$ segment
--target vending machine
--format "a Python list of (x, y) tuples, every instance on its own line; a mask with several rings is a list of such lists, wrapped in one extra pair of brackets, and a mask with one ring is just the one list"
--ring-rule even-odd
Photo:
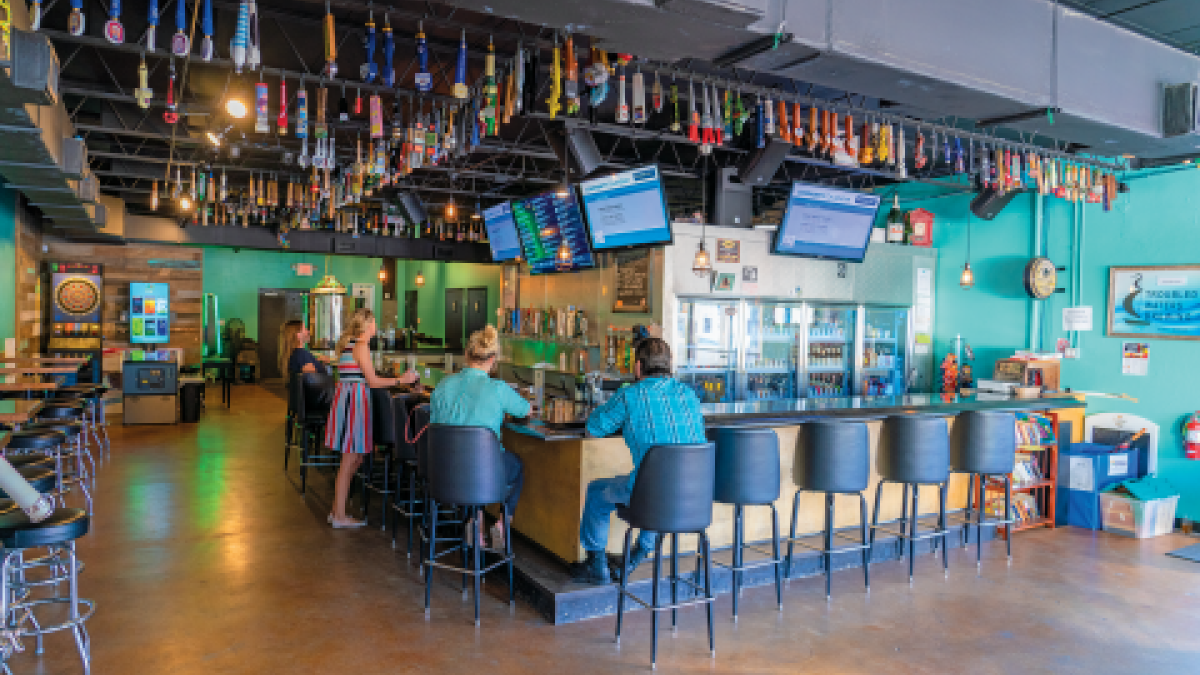
[(89, 358), (87, 364), (79, 371), (78, 381), (98, 384), (102, 382), (103, 347), (102, 343), (103, 277), (103, 266), (95, 263), (67, 262), (45, 262), (45, 273), (48, 291), (46, 297), (44, 343), (43, 353), (52, 356)]

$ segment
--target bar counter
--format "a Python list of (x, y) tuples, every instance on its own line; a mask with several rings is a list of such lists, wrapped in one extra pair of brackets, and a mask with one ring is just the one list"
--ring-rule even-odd
[[(810, 420), (829, 419), (866, 422), (869, 431), (872, 463), (868, 496), (873, 498), (878, 476), (873, 465), (883, 418), (895, 415), (929, 415), (946, 417), (952, 426), (956, 413), (974, 410), (1000, 410), (1043, 413), (1059, 422), (1072, 421), (1073, 441), (1082, 441), (1084, 402), (1071, 398), (1020, 399), (986, 395), (966, 396), (918, 394), (898, 396), (798, 399), (701, 404), (707, 427), (764, 427), (774, 429), (779, 437), (782, 483), (780, 500), (775, 504), (779, 512), (781, 533), (786, 535), (790, 526), (795, 485), (791, 476), (800, 425)], [(503, 446), (521, 457), (525, 464), (525, 485), (513, 524), (516, 530), (567, 563), (583, 558), (578, 533), (587, 485), (592, 480), (631, 472), (631, 457), (621, 437), (590, 438), (580, 429), (550, 428), (536, 420), (506, 423)], [(823, 526), (824, 510), (822, 497), (814, 493), (802, 496), (797, 534), (818, 532)], [(733, 540), (732, 507), (717, 504), (709, 534), (714, 547), (729, 546)], [(768, 540), (771, 530), (770, 509), (752, 506), (746, 510), (747, 541)], [(879, 522), (898, 519), (901, 509), (901, 485), (885, 486)], [(855, 526), (859, 522), (857, 501), (843, 497), (837, 501), (835, 527)], [(947, 509), (958, 510), (966, 506), (967, 476), (952, 475), (949, 488)], [(626, 527), (614, 516), (610, 525), (609, 552), (619, 553)], [(937, 488), (922, 488), (919, 511), (923, 514), (937, 513)]]

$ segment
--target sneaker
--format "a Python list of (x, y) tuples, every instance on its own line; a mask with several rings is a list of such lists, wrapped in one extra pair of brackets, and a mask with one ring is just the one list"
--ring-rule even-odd
[(503, 551), (505, 550), (505, 535), (503, 531), (497, 524), (490, 529), (490, 536), (491, 546), (494, 550)]
[(343, 519), (339, 519), (330, 514), (328, 517), (329, 524), (335, 529), (350, 529), (362, 527), (366, 525), (366, 520), (357, 520), (349, 518)]
[(583, 584), (606, 585), (612, 583), (607, 564), (607, 556), (605, 552), (598, 552), (588, 551), (585, 561), (575, 564), (571, 572), (572, 581)]
[(633, 573), (641, 562), (648, 558), (649, 550), (635, 544), (629, 555), (628, 565), (625, 570), (621, 570), (620, 574), (622, 578), (629, 578)]

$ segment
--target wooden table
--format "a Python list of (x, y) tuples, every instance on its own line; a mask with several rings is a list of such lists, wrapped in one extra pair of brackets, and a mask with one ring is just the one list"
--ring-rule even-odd
[(34, 399), (36, 400), (0, 400), (0, 422), (11, 424), (23, 424), (28, 422), (40, 411), (43, 406), (43, 401)]
[(0, 367), (0, 375), (26, 375), (55, 374), (67, 374), (76, 373), (82, 368), (83, 364), (78, 364), (69, 366), (32, 366)]
[(31, 356), (29, 357), (0, 357), (0, 364), (4, 363), (33, 366), (58, 363), (65, 364), (84, 364), (91, 360), (89, 357), (43, 357)]
[(0, 392), (24, 392), (28, 394), (35, 391), (45, 392), (57, 389), (59, 385), (57, 382), (19, 382), (15, 383), (0, 383)]

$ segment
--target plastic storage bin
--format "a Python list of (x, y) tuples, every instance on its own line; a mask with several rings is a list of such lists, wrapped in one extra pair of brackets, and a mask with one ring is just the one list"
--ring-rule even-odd
[(1136, 538), (1147, 538), (1170, 533), (1173, 529), (1178, 496), (1143, 501), (1111, 493), (1101, 493), (1099, 497), (1104, 531)]

